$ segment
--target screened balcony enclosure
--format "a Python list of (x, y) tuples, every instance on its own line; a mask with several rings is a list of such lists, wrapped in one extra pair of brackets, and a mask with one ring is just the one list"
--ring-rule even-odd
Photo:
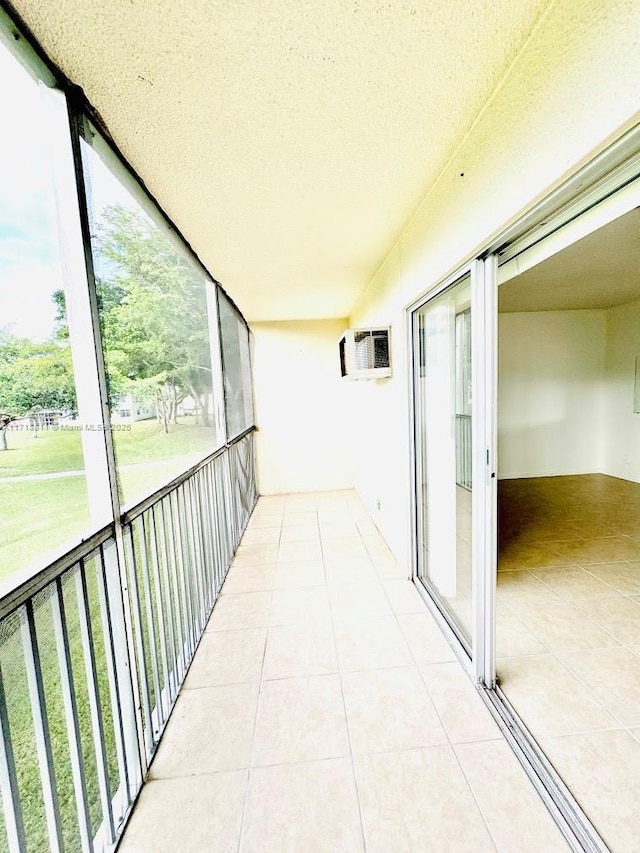
[(12, 851), (113, 850), (134, 804), (257, 498), (249, 330), (238, 309), (206, 272), (82, 108), (41, 73), (35, 74), (1, 47), (2, 110), (24, 109), (26, 120), (5, 129), (3, 155), (15, 164), (16, 175), (0, 184), (2, 267), (0, 274), (0, 402), (2, 443), (0, 453), (0, 552), (3, 580), (0, 608), (0, 849)]
[[(172, 853), (176, 850), (285, 853), (447, 851), (632, 853), (638, 845), (640, 779), (640, 134), (638, 103), (640, 9), (627, 1), (467, 0), (419, 5), (331, 0), (310, 8), (289, 0), (250, 4), (103, 3), (98, 0), (2, 0), (0, 7), (0, 497), (0, 853)], [(364, 341), (381, 343), (363, 368), (344, 361)]]

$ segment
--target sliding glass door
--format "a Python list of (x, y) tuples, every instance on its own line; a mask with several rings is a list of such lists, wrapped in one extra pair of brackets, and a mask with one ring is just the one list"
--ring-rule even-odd
[(494, 442), (492, 424), (493, 413), (494, 333), (494, 265), (476, 261), (468, 271), (412, 311), (415, 466), (415, 569), (417, 582), (428, 592), (476, 664), (479, 681), (493, 683), (493, 609), (495, 578), (494, 536), (495, 514)]

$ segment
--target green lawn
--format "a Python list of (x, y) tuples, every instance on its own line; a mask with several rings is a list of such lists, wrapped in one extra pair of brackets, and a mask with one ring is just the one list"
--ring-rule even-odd
[[(34, 730), (19, 625), (14, 618), (9, 617), (1, 627), (0, 657), (7, 704), (10, 731), (16, 766), (16, 774), (28, 851), (45, 851), (49, 848), (42, 792), (35, 746)], [(46, 700), (54, 767), (65, 849), (74, 853), (81, 850), (74, 790), (69, 763), (69, 744), (67, 736), (59, 668), (53, 631), (52, 611), (46, 592), (36, 603), (35, 619)], [(68, 573), (63, 583), (63, 596), (67, 619), (73, 683), (77, 700), (82, 757), (87, 785), (87, 796), (92, 833), (96, 832), (102, 820), (96, 762), (93, 742), (74, 576)], [(86, 565), (89, 604), (105, 740), (108, 770), (112, 794), (119, 785), (113, 718), (111, 710), (105, 650), (100, 620), (95, 563), (89, 561)], [(6, 850), (2, 813), (0, 809), (0, 849)]]
[[(9, 450), (0, 452), (0, 577), (4, 577), (39, 561), (43, 564), (68, 544), (89, 533), (97, 524), (91, 525), (85, 476), (71, 476), (58, 479), (15, 482), (6, 482), (6, 478), (83, 470), (81, 434), (68, 430), (47, 430), (36, 433), (27, 431), (10, 431), (8, 438)], [(173, 425), (168, 435), (153, 421), (144, 421), (131, 425), (131, 430), (114, 432), (121, 491), (124, 503), (129, 504), (140, 499), (183, 471), (198, 458), (215, 449), (215, 429), (188, 422)]]
[[(8, 451), (0, 451), (0, 477), (17, 476), (80, 470), (84, 469), (80, 431), (65, 429), (36, 431), (10, 430), (8, 434)], [(165, 434), (154, 419), (129, 425), (130, 429), (113, 430), (114, 442), (119, 466), (162, 460), (191, 454), (202, 450), (203, 454), (215, 447), (215, 429), (188, 422), (171, 425), (169, 434)]]

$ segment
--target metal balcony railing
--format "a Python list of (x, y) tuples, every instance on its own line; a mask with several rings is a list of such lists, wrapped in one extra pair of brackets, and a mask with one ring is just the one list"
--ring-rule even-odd
[(115, 846), (140, 788), (257, 497), (252, 434), (252, 429), (124, 514), (117, 525), (109, 525), (6, 596), (0, 603), (0, 788), (3, 809), (0, 821), (0, 849), (11, 851), (107, 851)]

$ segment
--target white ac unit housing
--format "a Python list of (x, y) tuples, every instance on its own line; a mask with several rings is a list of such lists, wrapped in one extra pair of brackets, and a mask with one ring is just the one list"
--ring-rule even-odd
[(380, 328), (350, 329), (345, 331), (339, 343), (341, 374), (344, 378), (359, 380), (364, 379), (377, 379), (386, 378), (392, 376), (390, 357), (390, 328)]

